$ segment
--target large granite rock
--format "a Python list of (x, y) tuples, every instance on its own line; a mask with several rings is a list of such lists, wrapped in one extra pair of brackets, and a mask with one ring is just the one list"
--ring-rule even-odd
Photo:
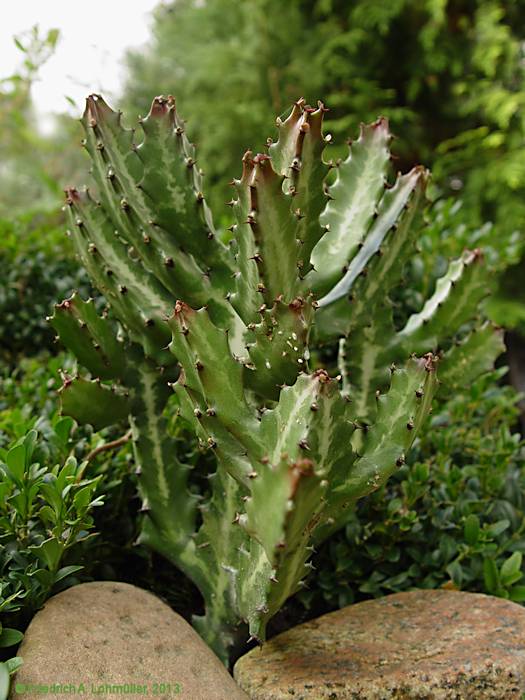
[(441, 590), (431, 591), (422, 590), (392, 595), (378, 600), (363, 602), (323, 616), (279, 635), (260, 648), (251, 651), (236, 663), (234, 677), (253, 700), (333, 700), (340, 699), (365, 700), (486, 700), (520, 700), (525, 689), (525, 609), (513, 603), (485, 595)]
[(156, 699), (177, 698), (192, 700), (246, 700), (247, 696), (240, 690), (224, 667), (188, 623), (154, 595), (128, 584), (109, 582), (95, 582), (75, 586), (51, 598), (32, 620), (19, 651), (25, 662), (15, 677), (10, 697), (24, 700), (74, 697), (116, 697), (139, 698), (147, 695)]

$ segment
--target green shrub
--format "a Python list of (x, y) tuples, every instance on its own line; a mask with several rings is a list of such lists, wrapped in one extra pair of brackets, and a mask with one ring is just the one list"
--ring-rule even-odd
[(51, 311), (54, 300), (65, 294), (69, 294), (75, 289), (80, 289), (89, 296), (91, 289), (86, 275), (74, 259), (71, 247), (64, 235), (61, 216), (56, 213), (32, 212), (11, 221), (0, 220), (0, 360), (12, 364), (19, 355), (32, 355), (53, 347), (54, 334), (45, 319)]
[[(73, 367), (73, 361), (63, 353), (53, 357), (46, 351), (37, 356), (21, 357), (14, 369), (4, 365), (0, 372), (0, 449), (6, 449), (12, 443), (26, 435), (31, 430), (37, 430), (41, 436), (36, 447), (39, 459), (47, 461), (64, 459), (73, 444), (73, 434), (66, 447), (61, 443), (57, 443), (54, 438), (53, 424), (60, 420), (57, 392), (61, 384), (60, 375), (62, 369), (67, 370)], [(79, 440), (78, 432), (74, 437)], [(82, 448), (87, 449), (85, 443)]]
[[(101, 504), (101, 497), (97, 494), (99, 478), (88, 478), (86, 472), (87, 462), (80, 463), (71, 455), (62, 462), (43, 464), (38, 460), (38, 433), (33, 429), (7, 449), (0, 450), (0, 621), (0, 647), (14, 647), (23, 636), (15, 627), (24, 626), (49, 595), (63, 586), (76, 581), (75, 576), (83, 567), (71, 559), (70, 553), (93, 534), (89, 532), (93, 527), (92, 509)], [(72, 419), (64, 417), (54, 425), (55, 441), (62, 444), (65, 451), (73, 423)], [(16, 623), (14, 627), (2, 627), (5, 620)]]

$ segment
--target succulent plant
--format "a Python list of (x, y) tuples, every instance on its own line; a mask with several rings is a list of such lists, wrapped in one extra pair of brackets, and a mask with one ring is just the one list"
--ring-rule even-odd
[[(62, 341), (91, 375), (67, 378), (61, 392), (64, 412), (100, 428), (122, 419), (130, 421), (145, 513), (142, 540), (179, 566), (198, 585), (205, 602), (205, 615), (194, 620), (195, 627), (224, 660), (238, 634), (263, 640), (267, 622), (304, 581), (313, 547), (343, 525), (355, 501), (378, 488), (401, 464), (428, 412), (439, 381), (452, 388), (489, 368), (502, 346), (500, 333), (478, 318), (478, 306), (487, 289), (481, 252), (468, 251), (451, 265), (422, 309), (401, 328), (395, 327), (389, 294), (402, 282), (404, 261), (417, 253), (417, 238), (422, 226), (428, 172), (419, 166), (388, 184), (390, 132), (385, 118), (364, 126), (342, 162), (324, 163), (323, 105), (313, 108), (298, 100), (287, 119), (278, 123), (279, 139), (262, 154), (245, 153), (241, 178), (233, 181), (231, 241), (216, 230), (203, 193), (202, 175), (173, 98), (156, 97), (147, 117), (140, 121), (140, 139), (98, 95), (89, 96), (82, 121), (97, 193), (66, 190), (69, 227), (82, 263), (109, 304), (110, 314), (98, 316), (93, 303), (74, 296), (58, 305), (51, 320)], [(215, 453), (216, 470), (209, 476), (210, 494), (203, 498), (189, 490), (190, 468), (179, 461), (163, 413), (173, 390), (181, 419), (191, 426), (201, 443)], [(338, 348), (339, 374), (320, 361), (325, 346)]]

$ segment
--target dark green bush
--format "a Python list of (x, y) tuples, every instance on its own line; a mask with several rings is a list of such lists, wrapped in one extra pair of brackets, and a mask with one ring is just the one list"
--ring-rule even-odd
[(85, 461), (93, 442), (88, 431), (80, 432), (71, 418), (59, 416), (56, 390), (60, 384), (59, 369), (71, 369), (71, 362), (63, 355), (55, 358), (45, 354), (34, 358), (24, 358), (14, 371), (5, 370), (0, 377), (0, 622), (23, 628), (33, 614), (50, 594), (63, 586), (78, 581), (76, 575), (82, 568), (83, 545), (92, 538), (94, 506), (102, 505), (102, 493), (108, 490), (103, 475)]
[(56, 300), (71, 294), (74, 289), (79, 289), (89, 297), (91, 289), (86, 274), (77, 264), (64, 234), (65, 228), (59, 213), (31, 213), (11, 221), (0, 220), (0, 361), (12, 363), (18, 355), (29, 356), (53, 347), (54, 334), (45, 319), (49, 315)]
[[(71, 455), (58, 464), (40, 462), (38, 458), (38, 432), (31, 430), (8, 449), (0, 451), (0, 579), (2, 584), (0, 606), (2, 615), (19, 611), (24, 606), (26, 613), (36, 611), (60, 581), (66, 580), (81, 569), (80, 564), (65, 565), (70, 550), (89, 537), (93, 524), (91, 512), (94, 507), (101, 504), (101, 498), (96, 494), (100, 477), (87, 478), (87, 462), (80, 463)], [(74, 420), (64, 417), (54, 424), (56, 443), (61, 443), (65, 452)]]

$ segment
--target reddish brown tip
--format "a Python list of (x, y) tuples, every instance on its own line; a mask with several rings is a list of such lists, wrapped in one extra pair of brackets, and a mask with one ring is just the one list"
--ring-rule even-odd
[(73, 187), (69, 187), (64, 190), (66, 202), (69, 206), (73, 204), (80, 201), (80, 194), (77, 189)]

